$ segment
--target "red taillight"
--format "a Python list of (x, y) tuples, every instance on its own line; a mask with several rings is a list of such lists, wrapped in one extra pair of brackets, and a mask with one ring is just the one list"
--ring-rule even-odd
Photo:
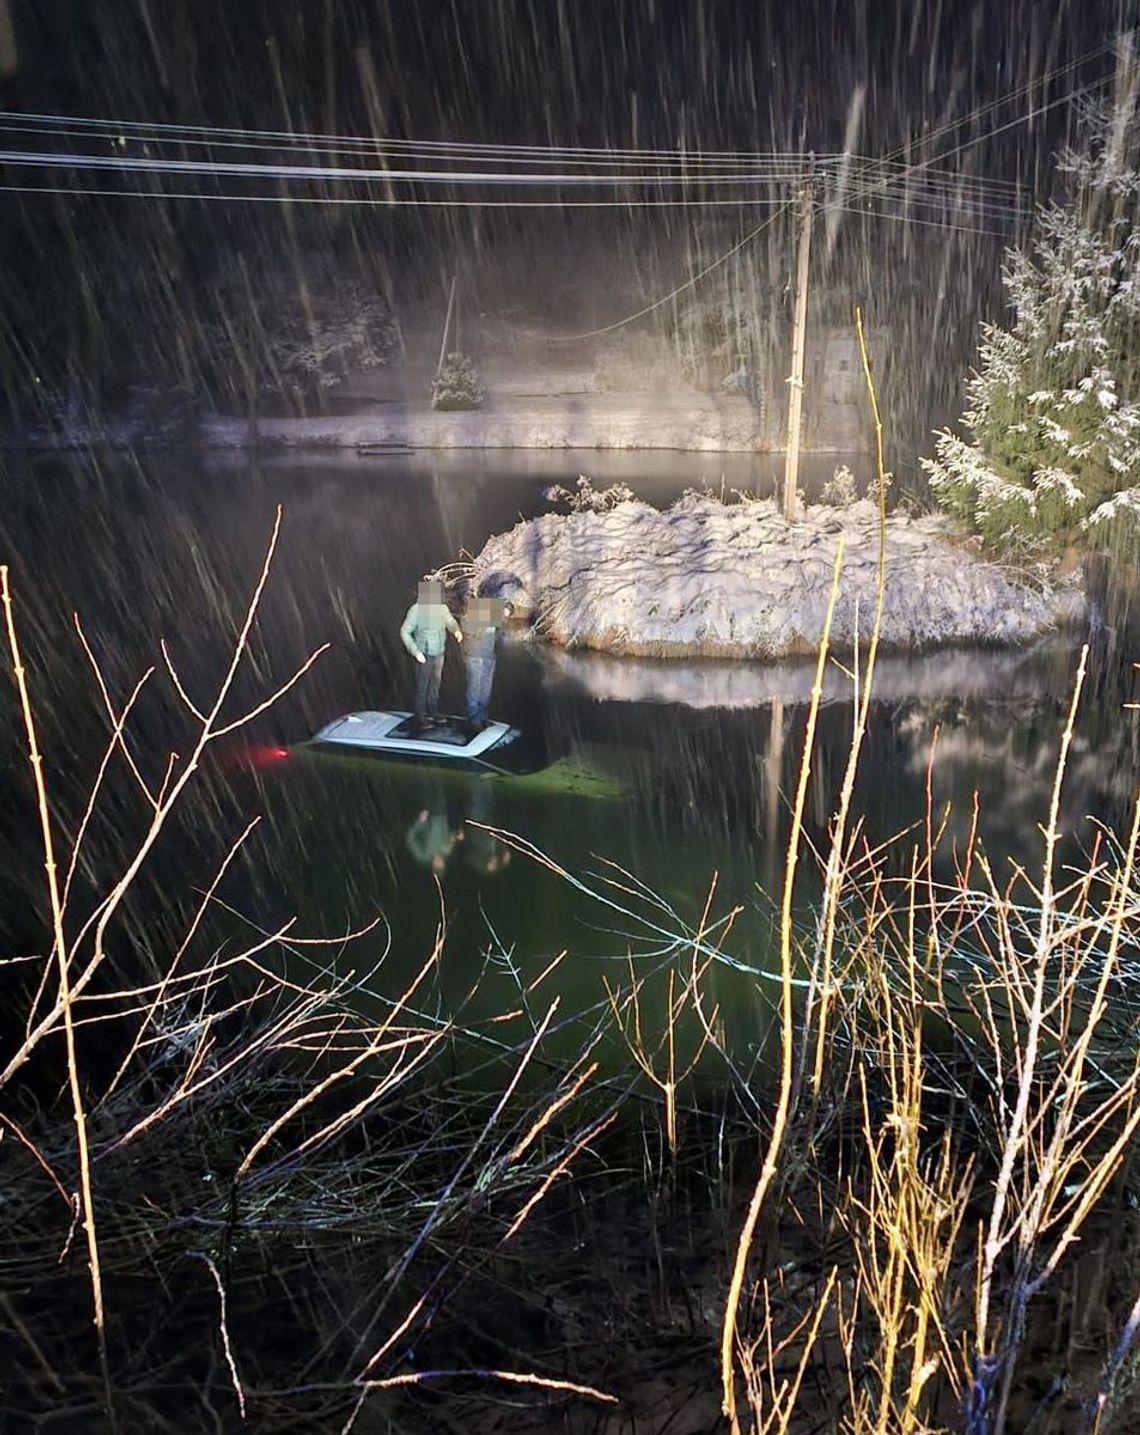
[(261, 770), (274, 766), (290, 757), (291, 753), (290, 748), (274, 745), (247, 745), (231, 749), (228, 754), (231, 763), (255, 770)]

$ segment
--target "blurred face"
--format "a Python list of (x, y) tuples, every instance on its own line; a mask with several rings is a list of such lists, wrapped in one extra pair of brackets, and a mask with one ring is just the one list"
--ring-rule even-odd
[(481, 623), (492, 623), (496, 628), (511, 609), (500, 598), (475, 598), (475, 619)]
[(511, 614), (512, 610), (511, 605), (503, 600), (494, 598), (476, 598), (471, 601), (470, 613), (473, 622), (500, 626)]
[(442, 583), (438, 580), (424, 580), (419, 584), (418, 593), (418, 602), (425, 605), (442, 605), (444, 600)]

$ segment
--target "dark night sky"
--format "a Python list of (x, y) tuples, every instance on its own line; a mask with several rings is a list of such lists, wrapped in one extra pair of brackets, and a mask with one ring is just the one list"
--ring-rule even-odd
[[(1097, 48), (1134, 17), (1136, 5), (1100, 0), (1000, 3), (996, 0), (836, 0), (830, 4), (759, 0), (312, 0), (284, 4), (279, 0), (56, 0), (51, 5), (11, 0), (18, 66), (3, 87), (7, 107), (123, 117), (367, 132), (376, 96), (389, 136), (583, 144), (839, 148), (851, 93), (858, 82), (868, 83), (865, 145), (889, 148)], [(1040, 146), (1041, 125), (1023, 127), (1005, 155), (1028, 157)], [(1075, 77), (1080, 81), (1111, 66), (1102, 56)]]

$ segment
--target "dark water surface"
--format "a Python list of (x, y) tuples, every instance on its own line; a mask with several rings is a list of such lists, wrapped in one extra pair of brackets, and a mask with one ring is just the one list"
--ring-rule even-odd
[[(161, 659), (161, 638), (192, 700), (210, 702), (260, 568), (278, 502), (285, 508), (280, 543), (250, 648), (225, 713), (236, 716), (327, 641), (332, 647), (274, 709), (210, 753), (115, 935), (116, 949), (165, 963), (196, 900), (249, 817), (261, 819), (218, 891), (233, 912), (218, 908), (199, 936), (203, 955), (296, 917), (295, 935), (339, 935), (381, 916), (384, 924), (346, 947), (298, 948), (290, 960), (372, 972), (367, 985), (382, 997), (398, 994), (446, 928), (441, 960), (416, 1002), (474, 1025), (510, 1007), (540, 1015), (557, 995), (567, 1050), (577, 1050), (613, 985), (629, 981), (628, 955), (647, 980), (646, 1011), (661, 1010), (666, 967), (692, 964), (692, 941), (715, 873), (710, 923), (740, 908), (729, 930), (713, 929), (733, 963), (772, 969), (772, 921), (810, 678), (802, 664), (743, 675), (739, 665), (640, 664), (574, 655), (568, 661), (515, 639), (501, 661), (492, 710), (622, 785), (621, 797), (494, 783), (384, 764), (323, 760), (292, 747), (346, 710), (409, 705), (412, 671), (397, 631), (420, 574), (544, 508), (542, 488), (589, 472), (599, 486), (619, 480), (658, 505), (699, 481), (765, 491), (771, 476), (744, 455), (459, 452), (382, 458), (295, 456), (257, 464), (244, 457), (8, 461), (1, 528), (59, 825), (73, 831), (107, 738), (107, 720), (72, 621), (76, 610), (117, 705), (148, 665), (158, 665), (139, 703), (131, 749), (152, 779), (192, 733)], [(979, 793), (982, 837), (996, 868), (1035, 862), (1076, 661), (1076, 647), (1060, 641), (1031, 654), (938, 654), (886, 664), (864, 751), (855, 810), (874, 842), (923, 819), (934, 732), (933, 802), (952, 805), (940, 871), (949, 873)], [(1077, 844), (1088, 844), (1091, 817), (1121, 825), (1131, 800), (1138, 752), (1127, 654), (1094, 652), (1062, 810)], [(42, 871), (25, 758), (10, 684), (5, 687), (3, 918), (9, 951), (44, 950)], [(117, 759), (89, 838), (73, 901), (79, 915), (120, 867), (144, 825), (143, 806)], [(842, 773), (854, 710), (837, 688), (823, 709), (808, 809), (808, 835), (822, 843)], [(730, 1044), (742, 1054), (759, 1049), (769, 1023), (771, 986), (722, 964), (710, 980)], [(476, 823), (512, 832), (585, 884), (578, 887), (524, 852), (503, 847)], [(462, 665), (448, 653), (443, 705), (459, 710)], [(568, 955), (535, 992), (522, 991), (563, 950)], [(805, 903), (816, 886), (810, 859), (801, 865)]]

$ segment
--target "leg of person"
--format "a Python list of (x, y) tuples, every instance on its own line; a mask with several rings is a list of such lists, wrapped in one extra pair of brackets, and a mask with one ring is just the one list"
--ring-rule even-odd
[(432, 659), (428, 659), (423, 663), (417, 663), (415, 673), (415, 688), (414, 709), (416, 725), (422, 728), (426, 720), (428, 709), (428, 694)]
[(468, 658), (465, 663), (465, 714), (468, 724), (472, 725), (478, 721), (478, 704), (477, 700), (478, 674), (480, 663), (478, 659)]
[(495, 668), (495, 661), (493, 657), (482, 661), (478, 690), (479, 721), (484, 724), (488, 721), (488, 713), (493, 683)]
[(439, 718), (439, 697), (443, 665), (443, 654), (433, 657), (428, 657), (425, 666), (428, 671), (426, 700), (427, 698), (427, 713), (430, 718)]
[(475, 726), (486, 721), (489, 692), (488, 670), (491, 666), (485, 658), (471, 659), (468, 670), (467, 709), (468, 721)]

